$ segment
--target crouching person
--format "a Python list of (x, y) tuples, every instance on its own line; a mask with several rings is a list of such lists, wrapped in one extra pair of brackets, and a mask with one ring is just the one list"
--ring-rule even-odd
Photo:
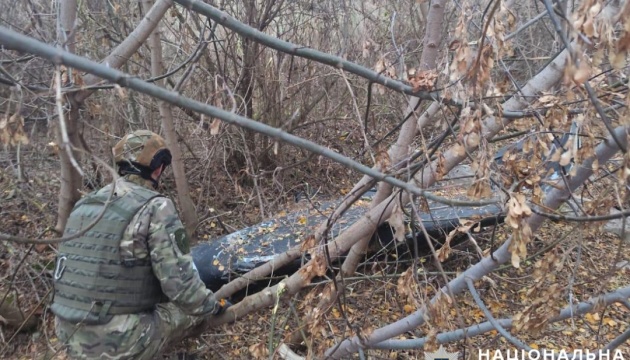
[(222, 306), (200, 279), (189, 253), (188, 237), (172, 201), (156, 191), (161, 174), (171, 161), (171, 155), (162, 137), (149, 131), (139, 130), (125, 136), (112, 150), (121, 178), (103, 188), (84, 197), (75, 206), (67, 222), (64, 237), (75, 235), (96, 221), (95, 225), (83, 234), (60, 245), (54, 277), (54, 297), (51, 309), (55, 316), (55, 328), (60, 344), (64, 344), (70, 357), (78, 359), (155, 359), (167, 343), (183, 338), (187, 332), (211, 316), (221, 313), (229, 304)]

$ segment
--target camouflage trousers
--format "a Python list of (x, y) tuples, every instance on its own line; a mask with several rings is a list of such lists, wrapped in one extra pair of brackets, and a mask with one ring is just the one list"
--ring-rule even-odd
[(178, 307), (171, 303), (157, 304), (155, 311), (145, 313), (113, 316), (112, 320), (104, 325), (76, 325), (57, 318), (55, 322), (55, 329), (60, 344), (65, 344), (68, 355), (72, 359), (144, 360), (149, 359), (155, 359), (167, 343), (183, 339), (193, 328), (204, 320), (204, 316), (190, 316), (183, 313)]

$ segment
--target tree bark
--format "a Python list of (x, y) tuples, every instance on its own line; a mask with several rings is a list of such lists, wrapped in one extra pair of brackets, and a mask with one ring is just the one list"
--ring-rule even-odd
[[(61, 185), (59, 196), (58, 215), (55, 230), (60, 233), (64, 230), (67, 219), (75, 203), (80, 197), (79, 189), (82, 187), (82, 177), (78, 170), (72, 164), (71, 159), (66, 151), (60, 151)], [(64, 44), (68, 51), (74, 53), (76, 48), (74, 30), (76, 20), (77, 8), (77, 0), (62, 0), (60, 4), (60, 29), (58, 29), (58, 39), (59, 43)], [(61, 125), (57, 127), (57, 143), (62, 146), (65, 145), (72, 146), (70, 145), (80, 146), (78, 129), (79, 115), (79, 104), (71, 98), (67, 98), (70, 109), (66, 114), (65, 119), (67, 138), (71, 144), (64, 144)], [(71, 151), (72, 155), (79, 163), (80, 154), (76, 151)], [(71, 70), (66, 72), (70, 80), (72, 79)], [(55, 86), (62, 86), (60, 83)]]
[[(179, 204), (182, 211), (182, 218), (188, 234), (192, 236), (198, 224), (198, 218), (194, 204), (191, 198), (184, 165), (182, 151), (178, 143), (171, 108), (169, 104), (163, 101), (158, 101), (159, 110), (164, 130), (165, 138), (168, 147), (172, 155), (172, 167), (175, 180)], [(148, 44), (151, 50), (151, 77), (157, 77), (163, 74), (162, 49), (159, 26), (157, 26), (149, 38)], [(142, 3), (143, 11), (149, 12), (154, 0), (144, 0)], [(164, 80), (162, 79), (155, 82), (159, 86), (164, 86)]]

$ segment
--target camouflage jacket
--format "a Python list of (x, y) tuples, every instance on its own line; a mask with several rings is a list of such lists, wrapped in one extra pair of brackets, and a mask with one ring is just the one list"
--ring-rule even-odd
[[(165, 197), (159, 197), (151, 200), (142, 208), (138, 211), (125, 231), (121, 242), (120, 253), (123, 259), (128, 258), (144, 259), (150, 257), (152, 269), (160, 284), (164, 295), (185, 313), (189, 315), (200, 315), (213, 314), (219, 311), (220, 307), (212, 293), (201, 280), (189, 252), (189, 241), (185, 230), (172, 200)], [(117, 180), (115, 190), (119, 195), (131, 189), (125, 183), (130, 182), (151, 188), (152, 184), (148, 181), (136, 175), (128, 175)], [(99, 191), (111, 191), (111, 184)]]

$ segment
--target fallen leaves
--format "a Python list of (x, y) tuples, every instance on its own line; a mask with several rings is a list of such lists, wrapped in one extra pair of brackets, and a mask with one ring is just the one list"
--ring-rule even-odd
[(413, 273), (413, 269), (410, 267), (401, 274), (397, 281), (396, 289), (397, 293), (400, 297), (401, 301), (411, 306), (411, 305), (415, 306), (419, 305), (416, 298), (417, 290), (417, 284), (414, 278)]
[(257, 343), (250, 346), (248, 350), (249, 350), (250, 355), (255, 359), (265, 359), (269, 357), (269, 351), (267, 345), (264, 341)]

